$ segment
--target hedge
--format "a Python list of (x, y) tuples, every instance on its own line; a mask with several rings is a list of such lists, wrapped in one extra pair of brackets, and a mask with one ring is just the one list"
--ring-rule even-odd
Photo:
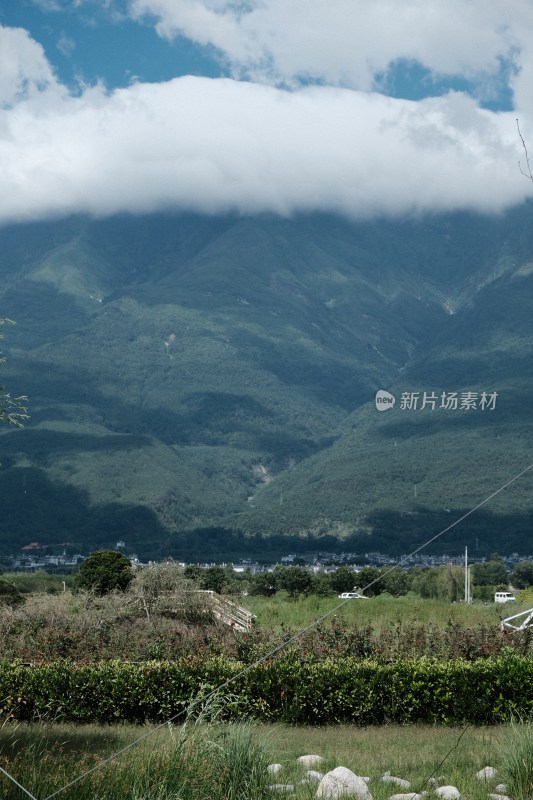
[(492, 659), (441, 661), (426, 659), (397, 661), (387, 664), (350, 658), (336, 658), (314, 663), (306, 663), (288, 654), (280, 658), (247, 668), (237, 661), (221, 657), (208, 660), (186, 659), (178, 661), (133, 663), (110, 661), (87, 666), (64, 661), (35, 665), (0, 663), (0, 715), (1, 719), (69, 721), (81, 723), (142, 722), (162, 722), (186, 710), (192, 699), (199, 695), (205, 696), (222, 684), (230, 680), (216, 706), (225, 718), (252, 716), (261, 720), (303, 724), (355, 723), (361, 725), (416, 722), (450, 724), (469, 722), (475, 724), (496, 724), (516, 717), (527, 718), (533, 716), (533, 659), (509, 653)]

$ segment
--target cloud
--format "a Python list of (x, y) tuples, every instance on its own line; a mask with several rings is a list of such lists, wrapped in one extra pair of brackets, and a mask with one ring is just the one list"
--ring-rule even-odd
[(59, 88), (52, 69), (47, 61), (43, 48), (35, 41), (30, 36), (26, 30), (19, 28), (0, 27), (0, 107), (9, 106), (26, 98), (35, 97), (45, 91), (55, 90)]
[(331, 84), (366, 90), (374, 86), (375, 79), (399, 59), (415, 60), (437, 74), (484, 79), (500, 72), (502, 59), (512, 58), (523, 49), (531, 48), (531, 31), (533, 23), (533, 4), (528, 0), (455, 0), (343, 0), (241, 0), (129, 0), (130, 13), (135, 19), (154, 18), (159, 35), (169, 38), (181, 35), (201, 44), (214, 46), (231, 65), (237, 77), (250, 77), (276, 83), (312, 78)]
[[(84, 89), (75, 97), (57, 85), (39, 46), (22, 31), (0, 28), (2, 40), (19, 49), (11, 61), (13, 81), (3, 84), (5, 107), (0, 112), (0, 173), (4, 182), (0, 200), (0, 223), (80, 212), (103, 216), (123, 211), (137, 213), (173, 208), (212, 213), (235, 211), (241, 213), (273, 212), (283, 214), (321, 210), (357, 217), (466, 209), (495, 212), (524, 199), (533, 186), (519, 174), (517, 162), (521, 155), (514, 114), (499, 114), (478, 108), (473, 100), (457, 92), (415, 103), (344, 88), (309, 86), (291, 92), (267, 85), (234, 80), (185, 77), (158, 84), (138, 84), (109, 93), (102, 85)], [(520, 121), (527, 140), (528, 118)]]
[(62, 33), (59, 37), (56, 45), (58, 50), (66, 57), (70, 57), (76, 48), (76, 44), (75, 41), (64, 33)]

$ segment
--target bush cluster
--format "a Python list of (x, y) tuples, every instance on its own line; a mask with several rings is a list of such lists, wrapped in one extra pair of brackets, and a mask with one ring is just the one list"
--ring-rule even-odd
[[(187, 658), (196, 655), (206, 659), (223, 654), (248, 664), (292, 638), (295, 631), (288, 626), (278, 631), (257, 626), (247, 633), (239, 632), (215, 620), (204, 603), (205, 594), (189, 593), (185, 601), (180, 593), (158, 594), (145, 585), (142, 592), (114, 593), (101, 597), (87, 593), (35, 594), (15, 607), (4, 606), (0, 611), (0, 635), (3, 659), (39, 662), (68, 659), (82, 663), (118, 659), (134, 661)], [(371, 623), (350, 624), (339, 614), (331, 621), (313, 628), (295, 641), (300, 660), (319, 661), (330, 657), (356, 657), (384, 661), (397, 658), (437, 657), (444, 660), (460, 658), (470, 660), (496, 656), (510, 646), (516, 654), (529, 655), (533, 654), (533, 628), (518, 633), (501, 630), (496, 624), (484, 624), (468, 627), (449, 620), (448, 624), (400, 622), (378, 626)]]
[(432, 659), (399, 660), (389, 664), (351, 658), (336, 658), (313, 663), (302, 661), (295, 652), (289, 651), (277, 659), (263, 662), (244, 670), (241, 662), (223, 657), (206, 660), (194, 658), (173, 662), (150, 662), (135, 664), (114, 661), (91, 665), (76, 665), (66, 661), (34, 666), (4, 662), (0, 667), (0, 712), (4, 719), (27, 720), (48, 720), (89, 723), (163, 721), (185, 712), (192, 698), (207, 695), (224, 684), (221, 701), (226, 719), (250, 716), (263, 720), (300, 724), (354, 723), (362, 725), (417, 722), (451, 724), (459, 723), (494, 724), (520, 717), (527, 718), (533, 713), (533, 663), (531, 659), (505, 653), (497, 658), (473, 661), (457, 660), (443, 662)]

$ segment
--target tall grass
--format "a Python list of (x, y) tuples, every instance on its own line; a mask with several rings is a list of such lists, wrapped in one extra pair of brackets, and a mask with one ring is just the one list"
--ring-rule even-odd
[[(488, 792), (502, 779), (503, 767), (498, 764), (498, 754), (509, 734), (509, 728), (469, 728), (464, 734), (462, 729), (425, 726), (405, 726), (367, 727), (341, 726), (316, 728), (255, 725), (246, 722), (234, 725), (222, 725), (201, 715), (181, 728), (165, 727), (119, 757), (58, 795), (58, 800), (198, 800), (256, 800), (280, 795), (267, 789), (270, 783), (293, 783), (296, 787), (295, 800), (306, 800), (316, 795), (316, 787), (300, 784), (306, 773), (296, 762), (297, 756), (315, 752), (325, 758), (322, 772), (341, 765), (370, 778), (370, 790), (375, 800), (386, 800), (393, 793), (390, 784), (381, 783), (381, 776), (387, 770), (410, 781), (414, 789), (427, 788), (427, 779), (432, 775), (456, 786), (468, 800), (486, 800)], [(0, 764), (41, 800), (138, 737), (144, 730), (127, 726), (104, 727), (44, 726), (5, 727), (0, 733)], [(0, 775), (0, 796), (6, 800), (22, 800), (22, 792)], [(476, 779), (476, 772), (487, 765), (500, 766), (501, 772), (490, 786)], [(283, 770), (274, 779), (268, 775), (267, 764), (273, 761), (282, 764)], [(508, 776), (509, 795), (515, 800), (531, 798), (531, 792), (521, 795), (512, 790)]]
[(507, 736), (503, 738), (500, 751), (500, 775), (507, 788), (508, 794), (515, 800), (531, 800), (533, 796), (533, 724), (530, 720), (525, 722), (516, 722), (511, 725)]
[[(264, 796), (268, 780), (267, 766), (270, 760), (264, 740), (255, 736), (253, 726), (247, 722), (225, 725), (206, 721), (201, 717), (178, 729), (168, 728), (79, 780), (83, 773), (92, 769), (106, 757), (97, 740), (94, 752), (84, 752), (72, 747), (72, 737), (79, 735), (79, 729), (62, 726), (65, 738), (61, 741), (47, 728), (27, 728), (2, 736), (0, 765), (22, 785), (38, 798), (44, 798), (74, 782), (57, 796), (66, 800), (122, 800), (129, 797), (138, 800), (233, 800), (244, 798), (251, 800)], [(19, 800), (24, 794), (3, 774), (0, 778), (0, 796), (6, 800)], [(124, 737), (118, 734), (116, 745)]]
[[(400, 620), (405, 624), (413, 622), (444, 626), (450, 622), (464, 626), (499, 625), (501, 619), (528, 607), (527, 601), (512, 604), (517, 607), (510, 611), (508, 606), (491, 603), (485, 604), (476, 602), (471, 604), (453, 603), (443, 600), (423, 599), (413, 593), (397, 598), (385, 594), (363, 600), (350, 600), (343, 604), (341, 609), (328, 617), (328, 623), (340, 618), (350, 625), (364, 625), (370, 622), (375, 630), (389, 627)], [(260, 626), (272, 630), (301, 627), (311, 623), (316, 618), (331, 611), (344, 601), (337, 598), (324, 598), (315, 596), (290, 598), (282, 591), (270, 598), (250, 596), (243, 601), (247, 608), (254, 613)]]

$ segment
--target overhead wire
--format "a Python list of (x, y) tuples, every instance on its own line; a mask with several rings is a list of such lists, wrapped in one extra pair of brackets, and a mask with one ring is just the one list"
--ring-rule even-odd
[[(344, 598), (341, 603), (318, 617), (311, 623), (301, 629), (252, 663), (248, 665), (213, 689), (207, 694), (197, 698), (191, 703), (187, 709), (181, 710), (163, 722), (158, 724), (142, 735), (102, 760), (79, 776), (47, 796), (44, 800), (50, 800), (78, 783), (89, 775), (133, 748), (163, 728), (170, 725), (191, 712), (199, 703), (206, 703), (216, 695), (224, 690), (240, 678), (284, 649), (340, 610), (351, 600)], [(515, 482), (533, 468), (533, 463), (523, 469), (491, 493), (471, 509), (452, 522), (365, 586), (359, 591), (363, 593), (395, 570), (399, 568), (415, 555), (462, 522)], [(38, 800), (3, 769), (1, 771), (20, 788), (33, 800)], [(467, 726), (459, 738), (458, 743), (466, 731)], [(455, 747), (449, 751), (454, 752)]]

